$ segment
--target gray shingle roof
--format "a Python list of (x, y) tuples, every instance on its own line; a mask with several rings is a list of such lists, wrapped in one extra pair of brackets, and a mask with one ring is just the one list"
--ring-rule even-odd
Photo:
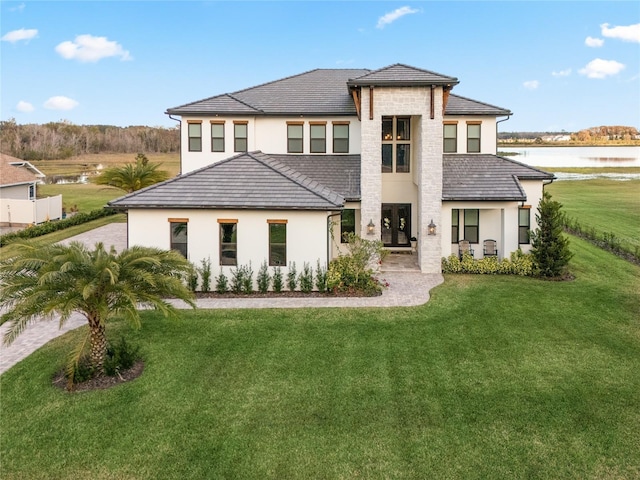
[(360, 165), (361, 159), (360, 155), (280, 155), (270, 154), (270, 156), (298, 171), (306, 176), (315, 180), (341, 195), (348, 201), (355, 201), (360, 200)]
[(474, 100), (450, 93), (445, 112), (445, 115), (510, 115), (513, 113), (510, 110)]
[(443, 200), (476, 201), (493, 201), (503, 200), (523, 201), (527, 199), (519, 180), (552, 180), (554, 175), (503, 157), (485, 154), (444, 154), (443, 159)]
[(341, 209), (344, 204), (344, 198), (329, 188), (293, 169), (288, 165), (260, 152), (252, 152), (238, 155), (214, 164), (133, 193), (109, 202), (109, 206), (127, 208), (153, 208), (224, 209), (275, 209), (330, 210)]
[(264, 114), (275, 115), (356, 115), (356, 110), (346, 85), (349, 78), (360, 76), (370, 71), (363, 69), (317, 69), (228, 94), (220, 95), (168, 109), (166, 113), (180, 115), (189, 114), (196, 115), (227, 114), (231, 113), (238, 114), (260, 115)]
[(355, 78), (349, 79), (348, 86), (406, 86), (429, 85), (454, 85), (459, 83), (457, 78), (444, 75), (434, 72), (402, 64), (394, 64), (365, 74)]

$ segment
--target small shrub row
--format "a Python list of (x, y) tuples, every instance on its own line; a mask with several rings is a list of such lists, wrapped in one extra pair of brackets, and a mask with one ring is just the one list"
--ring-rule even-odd
[(115, 214), (116, 210), (104, 208), (91, 211), (88, 213), (78, 213), (65, 219), (49, 221), (38, 225), (30, 226), (22, 230), (5, 234), (0, 237), (0, 246), (6, 245), (14, 241), (34, 238), (48, 234), (57, 231)]
[(476, 260), (469, 253), (465, 253), (461, 259), (456, 255), (452, 254), (451, 256), (442, 258), (442, 273), (449, 273), (488, 274), (498, 274), (528, 276), (534, 276), (534, 262), (531, 254), (526, 254), (519, 250), (512, 253), (509, 259), (504, 258), (499, 260), (497, 257), (486, 257), (482, 259)]
[[(107, 347), (107, 354), (104, 361), (104, 372), (106, 376), (114, 376), (133, 367), (136, 362), (141, 358), (139, 351), (141, 347), (132, 345), (126, 341), (124, 337), (121, 337), (119, 342), (115, 343), (109, 343)], [(84, 355), (80, 359), (77, 365), (70, 374), (66, 374), (67, 379), (73, 384), (82, 383), (95, 377), (96, 373), (92, 367), (88, 355)]]

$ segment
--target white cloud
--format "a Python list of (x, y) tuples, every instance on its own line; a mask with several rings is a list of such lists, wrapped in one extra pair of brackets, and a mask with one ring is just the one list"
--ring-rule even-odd
[(37, 37), (38, 31), (37, 29), (26, 29), (22, 29), (16, 30), (6, 33), (1, 39), (3, 41), (7, 41), (13, 43), (23, 40), (27, 41)]
[(31, 112), (35, 110), (34, 106), (30, 103), (25, 101), (20, 100), (16, 106), (16, 110), (20, 111), (21, 112), (27, 113)]
[(15, 7), (9, 8), (9, 11), (13, 12), (15, 11), (22, 12), (25, 8), (25, 3), (23, 3)]
[(631, 42), (640, 43), (640, 23), (626, 26), (616, 26), (609, 29), (609, 24), (605, 23), (600, 25), (601, 29), (601, 34), (606, 37), (611, 38), (616, 38), (627, 42)]
[(523, 84), (524, 87), (529, 90), (534, 90), (538, 88), (540, 84), (538, 80), (531, 80), (529, 81), (525, 81)]
[(583, 69), (579, 70), (579, 74), (585, 75), (589, 78), (602, 79), (608, 76), (615, 75), (624, 69), (625, 65), (614, 60), (605, 60), (597, 58), (587, 64)]
[(419, 10), (410, 8), (409, 6), (403, 6), (391, 12), (387, 13), (378, 19), (377, 28), (380, 29), (406, 15), (411, 14), (418, 13)]
[(568, 69), (558, 71), (554, 71), (552, 72), (552, 76), (557, 77), (565, 77), (570, 75), (572, 71), (569, 67)]
[(585, 40), (585, 44), (586, 46), (596, 48), (600, 47), (604, 44), (604, 40), (599, 38), (595, 38), (588, 36)]
[(78, 102), (70, 98), (63, 96), (55, 96), (50, 98), (44, 103), (44, 107), (48, 109), (55, 110), (70, 110), (78, 106), (79, 104)]
[(83, 62), (96, 62), (103, 58), (112, 57), (119, 57), (124, 61), (132, 59), (129, 52), (123, 49), (121, 45), (115, 41), (110, 41), (105, 37), (95, 37), (88, 34), (76, 36), (75, 41), (65, 41), (56, 46), (55, 50), (65, 59), (74, 59)]

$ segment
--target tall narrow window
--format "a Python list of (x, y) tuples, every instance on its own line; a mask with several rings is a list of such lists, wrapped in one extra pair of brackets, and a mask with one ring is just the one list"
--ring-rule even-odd
[(187, 245), (188, 241), (187, 230), (187, 221), (183, 219), (170, 219), (170, 249), (175, 250), (182, 254), (186, 258), (188, 258), (188, 254)]
[(479, 243), (479, 209), (465, 209), (464, 212), (464, 239), (469, 241), (471, 243)]
[(457, 244), (459, 241), (459, 209), (452, 209), (452, 219), (451, 223), (452, 227), (451, 234), (452, 239), (452, 243)]
[(220, 233), (220, 265), (230, 265), (234, 266), (237, 265), (237, 220), (231, 219), (226, 219), (224, 220), (218, 220)]
[(481, 149), (481, 126), (478, 122), (473, 124), (467, 124), (467, 153), (480, 153)]
[(349, 153), (349, 123), (333, 123), (333, 153)]
[(247, 140), (248, 136), (248, 126), (246, 122), (242, 123), (238, 122), (234, 124), (234, 152), (246, 152), (248, 148), (248, 144)]
[(389, 173), (394, 172), (399, 173), (410, 173), (411, 156), (410, 151), (411, 144), (410, 129), (410, 117), (382, 117), (382, 173)]
[(519, 208), (519, 244), (530, 244), (530, 208)]
[(202, 151), (202, 126), (200, 122), (195, 123), (190, 122), (188, 125), (188, 145), (189, 151)]
[(267, 220), (269, 228), (269, 266), (287, 266), (286, 243), (286, 232), (287, 220)]
[(310, 153), (326, 153), (326, 124), (310, 124)]
[(303, 123), (287, 123), (287, 153), (303, 153)]
[(341, 214), (341, 222), (340, 239), (341, 243), (346, 243), (345, 235), (351, 233), (355, 233), (355, 209), (344, 209)]
[(457, 153), (457, 124), (445, 124), (444, 127), (443, 140), (444, 138), (444, 153)]
[(225, 152), (224, 137), (224, 122), (211, 122), (211, 152)]

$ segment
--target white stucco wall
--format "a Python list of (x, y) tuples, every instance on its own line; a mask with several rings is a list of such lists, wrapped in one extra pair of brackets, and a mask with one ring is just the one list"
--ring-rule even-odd
[[(164, 210), (129, 210), (128, 221), (128, 246), (141, 245), (166, 249), (170, 249), (170, 228), (169, 219), (188, 219), (188, 259), (198, 266), (203, 259), (211, 258), (213, 276), (218, 275), (222, 268), (228, 277), (232, 266), (219, 266), (220, 238), (218, 219), (237, 219), (237, 266), (251, 264), (254, 272), (254, 282), (258, 270), (263, 261), (268, 260), (269, 236), (269, 228), (267, 220), (287, 220), (287, 263), (294, 262), (299, 273), (306, 261), (315, 269), (317, 260), (326, 268), (328, 243), (327, 218), (330, 212), (318, 211), (280, 211), (216, 210), (192, 210), (166, 209)], [(284, 275), (288, 272), (288, 267), (281, 267)]]
[[(304, 154), (310, 154), (310, 128), (311, 122), (326, 122), (326, 154), (332, 154), (333, 136), (332, 122), (349, 122), (349, 154), (360, 154), (360, 123), (356, 116), (350, 117), (202, 117), (184, 116), (181, 123), (182, 167), (183, 174), (239, 154), (234, 151), (234, 121), (247, 121), (247, 139), (248, 151), (259, 150), (266, 153), (287, 154), (287, 122), (303, 122)], [(211, 152), (211, 121), (216, 122), (224, 121), (225, 143), (225, 152)], [(188, 122), (201, 122), (202, 134), (202, 151), (196, 152), (188, 152)]]
[(488, 154), (496, 154), (497, 150), (497, 141), (496, 118), (487, 116), (454, 116), (448, 115), (443, 118), (443, 122), (456, 122), (457, 126), (457, 153), (467, 153), (467, 122), (473, 123), (482, 122), (480, 132), (481, 153)]

